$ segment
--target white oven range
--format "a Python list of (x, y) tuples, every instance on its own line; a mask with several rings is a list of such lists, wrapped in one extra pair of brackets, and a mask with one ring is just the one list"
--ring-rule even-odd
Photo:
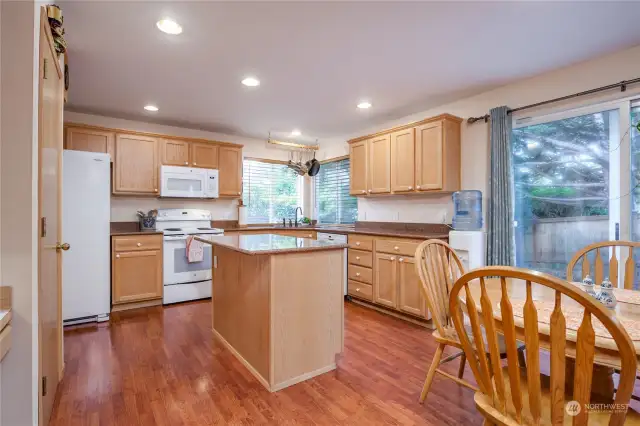
[(211, 245), (204, 245), (204, 260), (200, 262), (188, 263), (186, 255), (186, 240), (189, 235), (196, 235), (203, 238), (215, 238), (215, 235), (223, 235), (223, 229), (211, 228), (211, 214), (208, 210), (188, 209), (159, 209), (155, 228), (163, 232), (163, 305), (211, 297)]

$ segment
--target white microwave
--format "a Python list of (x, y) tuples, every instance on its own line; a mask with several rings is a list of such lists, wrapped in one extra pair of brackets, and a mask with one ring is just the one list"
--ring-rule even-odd
[(161, 182), (160, 197), (166, 197), (189, 198), (219, 198), (219, 171), (215, 169), (194, 168), (174, 166), (161, 166)]

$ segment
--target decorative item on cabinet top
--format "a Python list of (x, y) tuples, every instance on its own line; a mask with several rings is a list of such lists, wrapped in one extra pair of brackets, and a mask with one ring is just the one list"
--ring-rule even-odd
[(435, 194), (451, 193), (460, 189), (460, 130), (462, 119), (448, 114), (443, 114), (438, 116), (349, 140), (350, 152), (350, 194), (357, 196)]

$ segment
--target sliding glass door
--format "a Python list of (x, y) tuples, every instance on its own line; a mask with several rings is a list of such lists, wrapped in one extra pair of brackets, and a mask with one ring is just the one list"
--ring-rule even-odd
[[(640, 181), (634, 177), (640, 170), (640, 138), (637, 131), (631, 132), (631, 124), (640, 120), (640, 106), (636, 107), (628, 100), (545, 116), (515, 120), (512, 141), (513, 149), (516, 264), (565, 278), (568, 261), (580, 249), (594, 242), (618, 239), (632, 239), (640, 242), (640, 189), (631, 190)], [(574, 270), (574, 278), (579, 279), (579, 272)], [(604, 259), (606, 271), (609, 260)], [(640, 261), (640, 253), (636, 253), (636, 259)]]

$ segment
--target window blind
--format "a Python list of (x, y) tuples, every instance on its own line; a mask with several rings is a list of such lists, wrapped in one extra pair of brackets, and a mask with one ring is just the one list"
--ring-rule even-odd
[(245, 159), (243, 163), (243, 201), (247, 208), (247, 222), (252, 223), (279, 223), (284, 218), (294, 218), (296, 206), (302, 206), (302, 178), (284, 164), (279, 164), (250, 159)]
[(348, 158), (322, 164), (320, 171), (315, 178), (315, 200), (318, 223), (345, 224), (355, 223), (357, 219), (357, 199), (349, 194), (350, 188), (350, 161)]

